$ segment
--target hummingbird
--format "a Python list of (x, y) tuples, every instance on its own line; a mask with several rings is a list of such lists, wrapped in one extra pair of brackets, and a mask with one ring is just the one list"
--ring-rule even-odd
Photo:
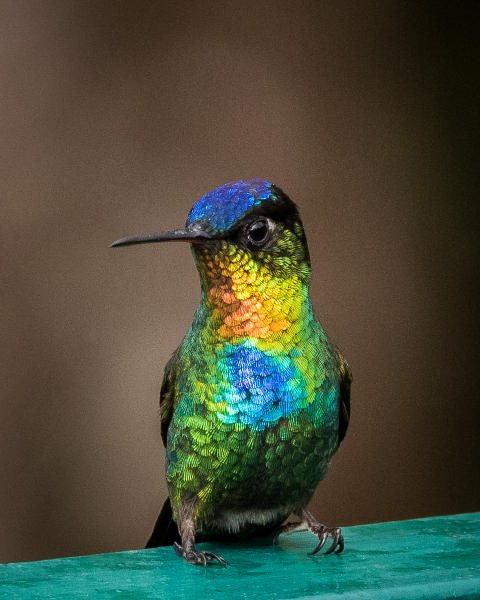
[[(331, 459), (343, 439), (349, 423), (351, 370), (337, 348), (330, 343), (312, 308), (309, 293), (311, 266), (305, 232), (296, 205), (278, 186), (261, 179), (230, 181), (199, 199), (192, 208), (183, 229), (119, 239), (112, 246), (174, 241), (190, 242), (201, 285), (201, 299), (188, 332), (167, 363), (160, 392), (161, 435), (166, 448), (166, 479), (169, 493), (146, 547), (173, 545), (177, 554), (191, 564), (227, 563), (221, 555), (196, 549), (196, 542), (271, 536), (276, 544), (279, 534), (310, 530), (319, 540), (311, 555), (319, 552), (331, 538), (326, 554), (343, 552), (345, 542), (340, 528), (323, 525), (306, 508), (319, 482), (324, 478)], [(293, 514), (299, 519), (285, 522)]]

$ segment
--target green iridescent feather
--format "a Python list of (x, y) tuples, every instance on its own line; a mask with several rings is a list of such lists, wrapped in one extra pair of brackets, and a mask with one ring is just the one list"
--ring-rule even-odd
[[(170, 381), (169, 392), (162, 395), (163, 428), (168, 431), (166, 476), (175, 517), (184, 501), (194, 502), (199, 532), (221, 534), (222, 528), (236, 529), (225, 516), (233, 506), (237, 510), (272, 511), (274, 525), (307, 504), (339, 444), (339, 431), (349, 414), (348, 400), (349, 370), (336, 349), (328, 343), (324, 331), (314, 315), (308, 296), (310, 265), (303, 228), (297, 214), (292, 222), (279, 224), (277, 244), (271, 252), (248, 251), (230, 239), (221, 238), (207, 247), (193, 248), (202, 283), (202, 300), (190, 329), (167, 370), (166, 380)], [(245, 324), (261, 321), (257, 311), (265, 306), (263, 320), (271, 330), (282, 318), (287, 323), (265, 335), (249, 334)], [(249, 304), (245, 314), (240, 314), (243, 305), (253, 297), (257, 302)], [(244, 523), (245, 532), (251, 532), (251, 524)]]
[[(201, 282), (202, 298), (188, 333), (166, 367), (160, 398), (162, 436), (167, 449), (166, 474), (169, 494), (147, 546), (174, 544), (177, 553), (193, 564), (226, 563), (219, 555), (195, 551), (195, 539), (272, 534), (292, 511), (302, 518), (301, 524), (320, 538), (315, 552), (319, 552), (329, 535), (334, 540), (328, 552), (342, 552), (344, 543), (340, 529), (323, 526), (305, 508), (345, 433), (350, 416), (350, 370), (337, 349), (329, 343), (309, 300), (310, 259), (303, 226), (296, 206), (279, 188), (261, 179), (228, 183), (204, 196), (193, 206), (184, 229), (118, 240), (114, 245), (181, 240), (190, 242)], [(281, 531), (292, 531), (298, 524), (287, 524)]]

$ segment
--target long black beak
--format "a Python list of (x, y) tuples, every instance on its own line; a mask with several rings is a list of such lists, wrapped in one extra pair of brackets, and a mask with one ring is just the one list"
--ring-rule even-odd
[(125, 237), (115, 241), (111, 245), (111, 247), (125, 246), (128, 245), (149, 243), (173, 241), (183, 241), (193, 243), (204, 243), (212, 238), (207, 232), (199, 230), (187, 229), (179, 229), (162, 233), (153, 233), (139, 236)]

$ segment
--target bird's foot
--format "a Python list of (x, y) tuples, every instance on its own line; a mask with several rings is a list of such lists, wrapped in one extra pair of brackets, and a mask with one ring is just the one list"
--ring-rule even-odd
[(333, 539), (332, 543), (325, 554), (330, 554), (334, 552), (338, 554), (342, 552), (344, 548), (344, 539), (340, 527), (330, 527), (318, 522), (310, 512), (304, 509), (302, 515), (309, 530), (311, 532), (319, 538), (319, 542), (315, 549), (309, 554), (313, 555), (319, 552), (324, 546), (329, 537)]
[(320, 523), (316, 522), (314, 523), (308, 523), (310, 531), (319, 538), (319, 542), (315, 549), (309, 554), (314, 555), (318, 553), (324, 546), (329, 537), (333, 539), (332, 543), (325, 554), (329, 554), (333, 553), (338, 554), (342, 552), (344, 548), (344, 539), (340, 527), (329, 527)]
[(174, 548), (177, 555), (185, 559), (190, 564), (206, 566), (207, 564), (215, 562), (219, 563), (222, 567), (227, 565), (227, 562), (220, 556), (212, 552), (204, 551), (197, 551), (194, 547), (186, 551), (181, 545), (174, 541)]
[(329, 554), (333, 553), (338, 554), (342, 552), (344, 548), (344, 540), (340, 527), (328, 527), (319, 523), (318, 526), (313, 527), (309, 530), (319, 537), (319, 542), (315, 549), (309, 554), (314, 555), (320, 551), (324, 546), (328, 538), (331, 537), (333, 541), (325, 554)]
[(319, 538), (319, 543), (310, 555), (317, 554), (324, 546), (328, 538), (332, 538), (333, 542), (325, 553), (330, 554), (334, 552), (338, 554), (342, 552), (344, 548), (344, 539), (340, 528), (336, 527), (329, 527), (317, 521), (309, 511), (303, 510), (302, 513), (303, 520), (299, 522), (289, 522), (281, 526), (273, 532), (273, 543), (277, 545), (279, 535), (303, 531), (309, 531)]

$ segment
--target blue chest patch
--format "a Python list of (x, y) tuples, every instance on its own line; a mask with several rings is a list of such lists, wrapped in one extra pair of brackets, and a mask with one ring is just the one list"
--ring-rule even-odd
[(231, 424), (241, 423), (260, 431), (275, 423), (282, 417), (288, 417), (306, 405), (306, 388), (303, 376), (290, 357), (286, 356), (279, 358), (265, 354), (253, 346), (243, 346), (225, 345), (224, 350), (226, 354), (218, 363), (218, 367), (224, 374), (228, 384), (220, 389), (214, 398), (216, 402), (227, 402), (226, 408), (219, 408), (217, 415), (222, 422)]
[(199, 219), (206, 219), (214, 231), (225, 231), (238, 219), (244, 216), (248, 209), (270, 197), (272, 193), (271, 183), (258, 179), (244, 181), (242, 180), (228, 183), (208, 193), (195, 203), (187, 219), (187, 226)]

